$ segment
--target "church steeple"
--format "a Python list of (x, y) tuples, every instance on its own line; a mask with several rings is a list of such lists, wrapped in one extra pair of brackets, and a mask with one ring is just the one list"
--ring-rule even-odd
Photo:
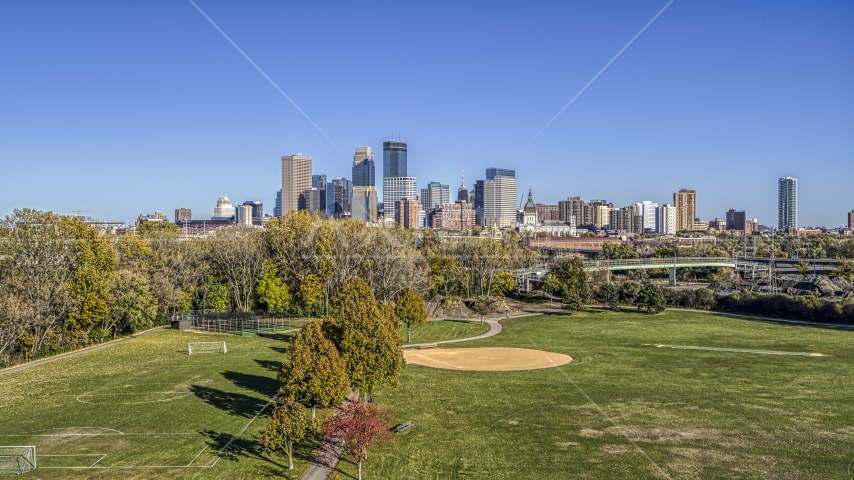
[(525, 224), (538, 224), (538, 217), (535, 205), (532, 198), (532, 192), (530, 188), (528, 194), (528, 199), (524, 207), (524, 212)]

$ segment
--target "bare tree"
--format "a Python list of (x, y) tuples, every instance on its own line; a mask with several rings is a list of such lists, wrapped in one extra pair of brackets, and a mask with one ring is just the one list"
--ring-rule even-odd
[(255, 287), (261, 274), (265, 255), (263, 233), (253, 227), (241, 226), (235, 226), (226, 228), (220, 228), (210, 240), (210, 255), (216, 271), (220, 274), (227, 284), (235, 306), (238, 310), (247, 311), (251, 308)]

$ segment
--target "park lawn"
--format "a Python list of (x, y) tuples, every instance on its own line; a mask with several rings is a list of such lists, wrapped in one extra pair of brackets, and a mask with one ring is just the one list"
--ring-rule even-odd
[[(465, 321), (436, 320), (438, 321), (429, 321), (424, 324), (418, 325), (412, 325), (411, 330), (411, 343), (426, 343), (472, 337), (486, 333), (489, 329), (489, 325), (485, 323)], [(406, 327), (404, 326), (398, 331), (406, 344)]]
[[(854, 456), (854, 374), (854, 332), (811, 327), (782, 325), (705, 314), (674, 311), (652, 316), (635, 313), (586, 312), (570, 315), (548, 315), (505, 320), (502, 334), (480, 341), (459, 343), (452, 347), (520, 347), (571, 354), (576, 361), (558, 368), (510, 372), (466, 372), (407, 365), (396, 389), (383, 389), (375, 394), (378, 402), (395, 410), (398, 421), (413, 420), (414, 427), (397, 436), (393, 442), (372, 452), (364, 465), (365, 479), (487, 478), (491, 479), (640, 478), (706, 479), (711, 478), (849, 478), (847, 469)], [(683, 345), (820, 353), (829, 356), (811, 357), (655, 348), (654, 344)], [(355, 473), (352, 463), (341, 463), (339, 479)]]
[[(248, 337), (163, 330), (110, 348), (89, 352), (0, 376), (0, 445), (36, 445), (38, 468), (24, 476), (30, 478), (88, 479), (125, 478), (239, 478), (282, 477), (286, 460), (280, 455), (268, 455), (261, 451), (255, 439), (264, 422), (263, 415), (251, 421), (277, 391), (276, 372), (281, 365), (287, 337), (281, 334)], [(227, 342), (228, 354), (187, 355), (187, 341), (223, 341)], [(295, 476), (303, 471), (312, 457), (304, 447), (296, 460)], [(246, 432), (233, 442), (226, 455), (218, 460), (216, 453), (244, 428)]]

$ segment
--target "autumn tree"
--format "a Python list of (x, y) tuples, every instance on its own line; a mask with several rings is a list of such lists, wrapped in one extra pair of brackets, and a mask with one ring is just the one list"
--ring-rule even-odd
[(347, 400), (339, 406), (335, 414), (327, 418), (323, 424), (323, 430), (328, 442), (342, 445), (344, 452), (352, 457), (357, 466), (357, 480), (361, 480), (362, 464), (367, 458), (369, 449), (374, 446), (380, 446), (390, 441), (392, 437), (390, 432), (393, 416), (390, 411), (371, 403), (364, 403), (356, 401)]
[(320, 308), (322, 304), (323, 296), (323, 286), (321, 282), (321, 277), (312, 273), (305, 276), (300, 283), (296, 295), (297, 299), (303, 307), (304, 313), (310, 316), (322, 313)]
[(472, 304), (472, 310), (479, 314), (481, 325), (483, 322), (483, 316), (488, 315), (491, 311), (489, 305), (484, 298), (479, 298)]
[(290, 306), (291, 297), (289, 287), (279, 278), (278, 271), (272, 261), (267, 260), (264, 264), (264, 272), (258, 282), (256, 289), (258, 300), (261, 304), (265, 305), (268, 312), (275, 313), (282, 313), (287, 311)]
[(347, 282), (337, 295), (335, 301), (337, 316), (335, 323), (340, 332), (338, 347), (345, 362), (347, 371), (357, 390), (366, 396), (380, 386), (396, 386), (398, 376), (405, 365), (401, 349), (402, 341), (395, 326), (389, 318), (390, 309), (381, 306), (374, 297), (366, 282), (360, 278), (354, 278)]
[(801, 261), (796, 264), (796, 269), (799, 274), (802, 278), (806, 278), (808, 276), (809, 270), (809, 263), (805, 261)]
[[(51, 348), (83, 341), (81, 333), (106, 316), (106, 286), (115, 264), (112, 250), (104, 247), (104, 241), (94, 229), (76, 218), (28, 209), (16, 210), (0, 222), (0, 276), (9, 294), (14, 296), (26, 306), (30, 316), (23, 320), (27, 322), (27, 331), (18, 341), (26, 357), (38, 351), (49, 337), (53, 339)], [(99, 266), (105, 269), (99, 272)]]
[(285, 400), (273, 400), (272, 409), (265, 426), (260, 436), (261, 443), (268, 451), (275, 451), (281, 449), (288, 459), (288, 469), (293, 471), (293, 445), (304, 439), (310, 423), (304, 406), (285, 398)]
[(301, 331), (293, 335), (286, 353), (286, 358), (278, 375), (278, 380), (282, 391), (288, 396), (311, 406), (312, 418), (315, 418), (315, 410), (317, 406), (325, 407), (333, 405), (344, 399), (349, 391), (350, 380), (347, 373), (345, 364), (334, 344), (323, 335), (321, 321), (317, 320), (308, 323)]
[(427, 316), (423, 300), (415, 291), (408, 287), (406, 287), (398, 293), (395, 299), (395, 313), (402, 323), (406, 325), (407, 329), (407, 343), (411, 343), (410, 329), (412, 325), (426, 323)]

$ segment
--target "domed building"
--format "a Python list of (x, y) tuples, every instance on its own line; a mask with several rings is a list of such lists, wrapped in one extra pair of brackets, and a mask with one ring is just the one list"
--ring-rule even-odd
[(235, 215), (236, 211), (235, 207), (233, 207), (228, 197), (222, 196), (218, 199), (216, 207), (213, 208), (212, 220), (225, 220), (229, 219)]

